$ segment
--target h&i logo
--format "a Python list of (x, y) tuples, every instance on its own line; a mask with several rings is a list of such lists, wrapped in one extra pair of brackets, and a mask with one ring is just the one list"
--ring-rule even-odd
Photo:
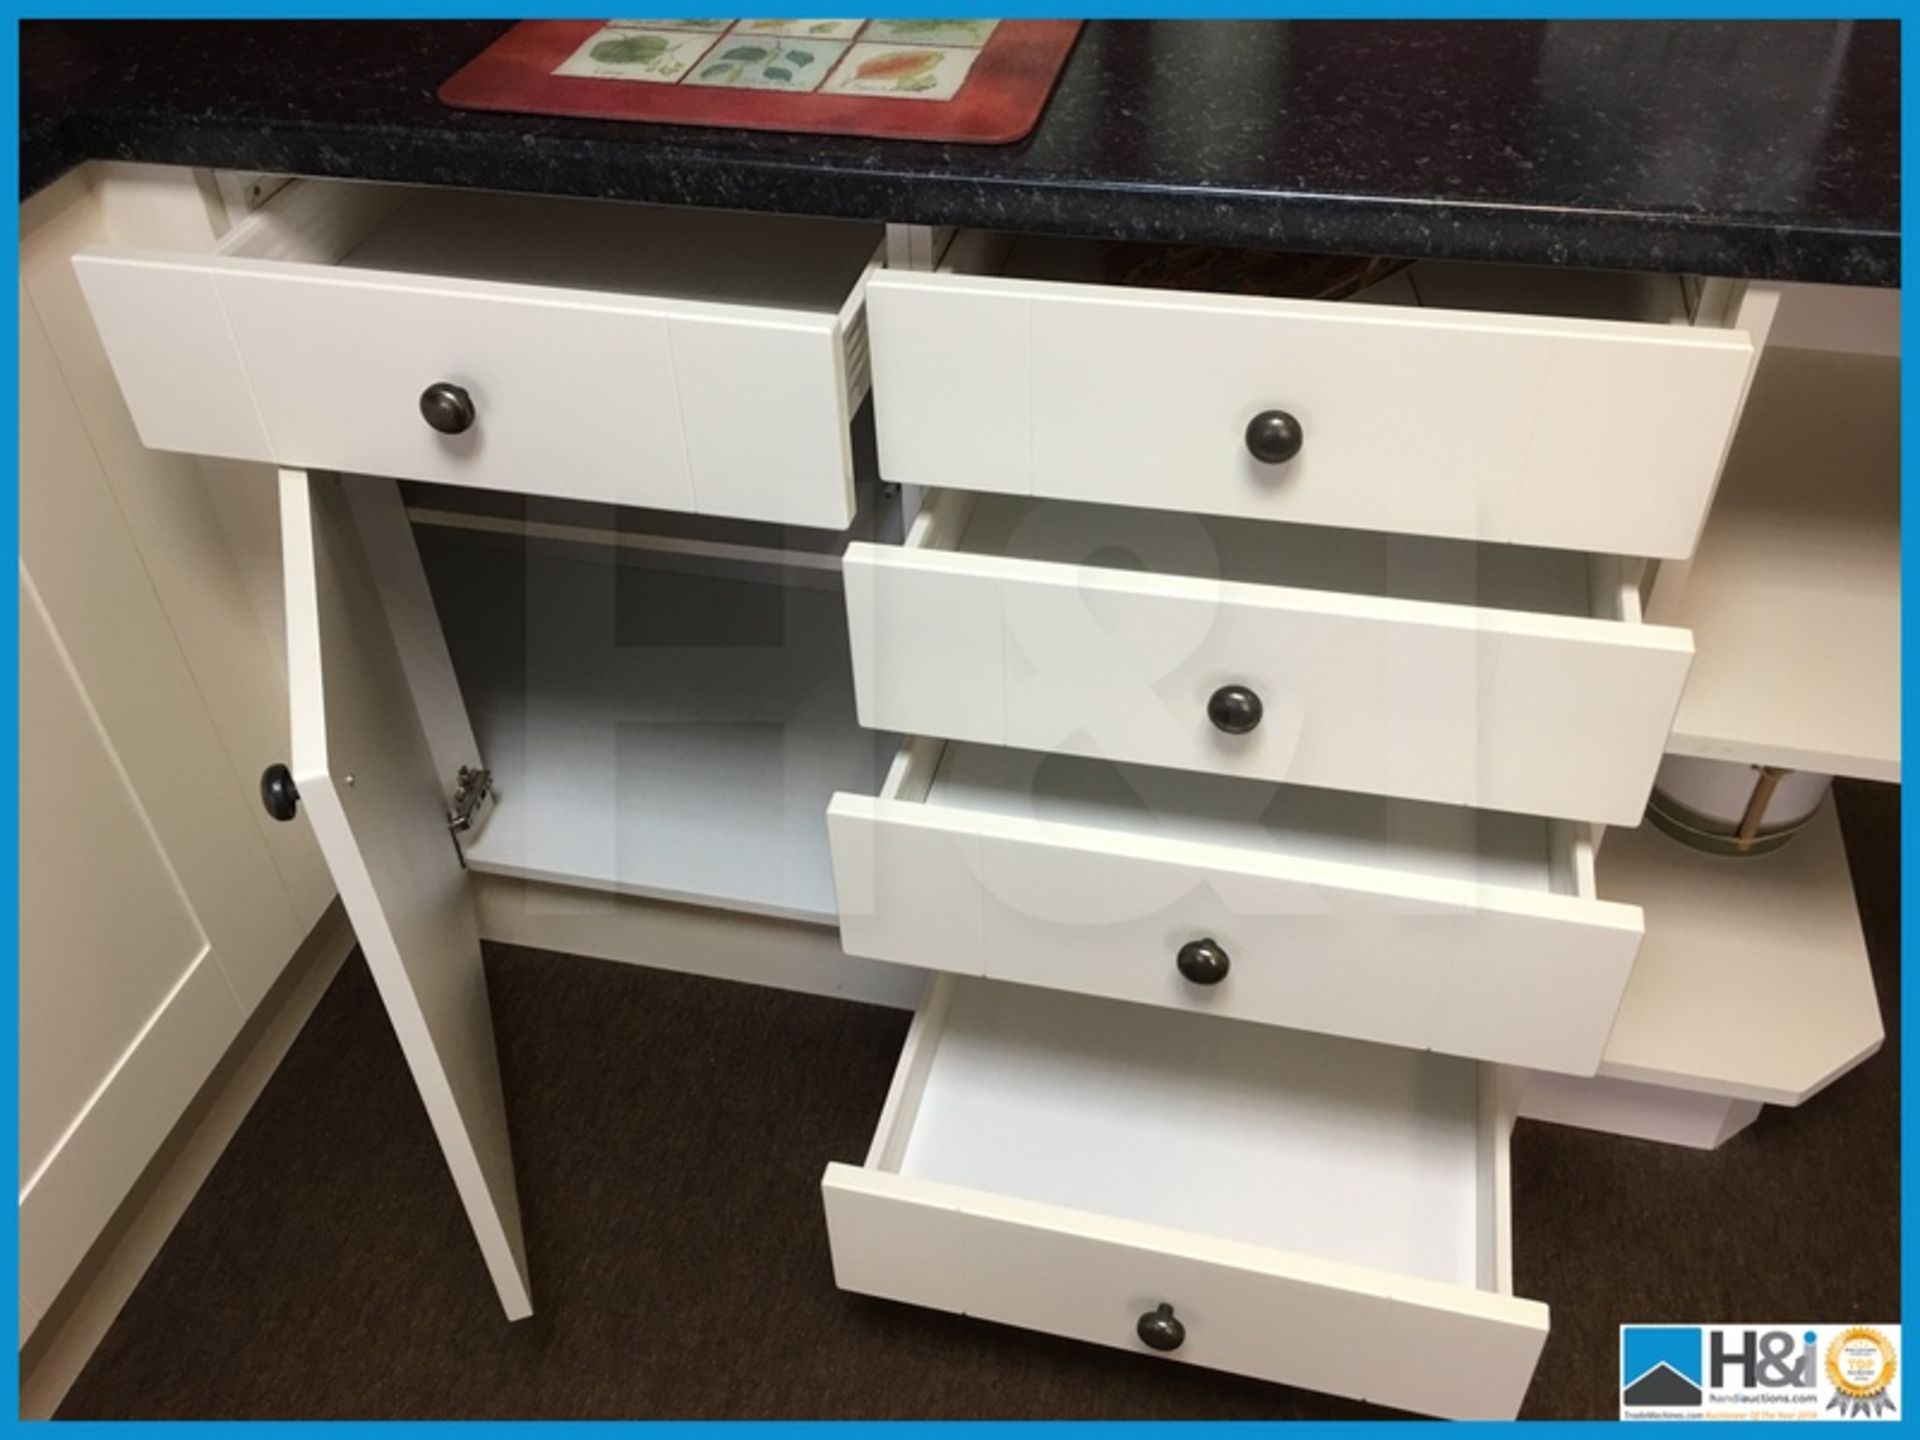
[(1702, 1330), (1698, 1327), (1651, 1327), (1631, 1326), (1622, 1328), (1622, 1409), (1698, 1407), (1702, 1400)]
[(1689, 1326), (1621, 1326), (1621, 1419), (1749, 1418), (1754, 1419), (1897, 1419), (1900, 1413), (1899, 1326), (1811, 1324)]

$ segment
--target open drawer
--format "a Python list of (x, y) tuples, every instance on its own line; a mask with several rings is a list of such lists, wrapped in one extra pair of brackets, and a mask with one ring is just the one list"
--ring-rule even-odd
[(1692, 657), (1687, 631), (1641, 624), (1638, 592), (1618, 559), (1552, 551), (946, 491), (932, 495), (901, 546), (850, 545), (844, 565), (860, 720), (878, 729), (1540, 815), (1633, 825), (1640, 820)]
[(1596, 899), (1592, 842), (1583, 825), (918, 739), (905, 743), (877, 798), (841, 792), (828, 807), (828, 828), (844, 949), (857, 956), (1584, 1076), (1596, 1073), (1643, 935), (1639, 909)]
[[(1690, 553), (1737, 418), (1755, 351), (1743, 332), (1689, 325), (1687, 290), (1678, 278), (1417, 265), (1365, 297), (1419, 305), (1344, 303), (1140, 288), (1106, 281), (1097, 242), (959, 236), (939, 273), (886, 272), (869, 293), (881, 472), (892, 482), (1672, 558)], [(1290, 417), (1297, 453), (1256, 458), (1250, 422), (1274, 413)]]
[(1512, 1116), (1496, 1071), (1466, 1062), (1304, 1035), (1284, 1037), (1104, 1002), (943, 977), (935, 982), (912, 1028), (865, 1166), (829, 1165), (822, 1184), (836, 1279), (842, 1288), (1406, 1409), (1459, 1418), (1510, 1418), (1518, 1411), (1549, 1326), (1546, 1307), (1511, 1295), (1508, 1147)]
[(849, 422), (868, 389), (863, 291), (882, 238), (877, 225), (307, 179), (288, 186), (205, 255), (90, 248), (73, 262), (141, 438), (153, 448), (839, 529), (854, 518)]

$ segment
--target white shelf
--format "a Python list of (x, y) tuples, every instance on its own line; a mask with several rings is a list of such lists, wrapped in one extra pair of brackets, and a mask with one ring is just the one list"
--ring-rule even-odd
[(844, 603), (835, 574), (534, 540), (517, 540), (438, 528), (420, 531), (423, 553), (477, 738), (498, 786), (500, 801), (465, 855), (472, 870), (827, 924), (838, 923), (824, 815), (834, 790), (876, 793), (895, 743), (860, 728), (854, 710)]
[(1778, 1104), (1797, 1105), (1879, 1048), (1884, 1031), (1834, 804), (1830, 799), (1799, 836), (1771, 855), (1730, 859), (1695, 853), (1649, 826), (1608, 831), (1597, 863), (1600, 896), (1643, 907), (1645, 936), (1604, 1055), (1600, 1075)]
[(1685, 580), (1677, 613), (1656, 618), (1693, 629), (1697, 653), (1667, 747), (1669, 753), (1893, 781), (1900, 778), (1899, 359), (1770, 347), (1765, 353), (1708, 524)]

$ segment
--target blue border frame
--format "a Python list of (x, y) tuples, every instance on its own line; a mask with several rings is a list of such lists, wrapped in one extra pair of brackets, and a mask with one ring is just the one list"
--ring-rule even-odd
[[(980, 3), (976, 0), (942, 5), (936, 0), (898, 0), (888, 12), (906, 17), (967, 15), (1008, 18), (1193, 19), (1511, 20), (1616, 19), (1673, 20), (1781, 20), (1898, 19), (1915, 7), (1911, 0), (1863, 0), (1857, 4), (1820, 4), (1813, 0), (1752, 0), (1748, 3), (1706, 0), (1470, 0), (1455, 4), (1416, 0), (1353, 1), (1315, 0), (1284, 6), (1257, 0), (1214, 0), (1185, 7), (1149, 0), (1106, 0), (1099, 4)], [(275, 7), (248, 0), (185, 0), (172, 6), (143, 0), (89, 0), (69, 6), (41, 2), (8, 6), (12, 19), (471, 19), (578, 18), (581, 7), (544, 0), (478, 0), (464, 4), (454, 0), (412, 0), (392, 6), (329, 0)], [(681, 13), (694, 17), (732, 15), (726, 6), (696, 5), (681, 6)]]
[[(1100, 18), (1585, 19), (1920, 19), (1920, 0), (1864, 0), (1852, 5), (1694, 0), (1618, 0), (1614, 3), (1491, 0), (1454, 4), (1411, 3), (1339, 4), (1321, 0), (1286, 7), (1254, 0), (1218, 0), (1191, 6), (1118, 0), (1092, 5), (908, 1), (887, 5), (888, 14), (1057, 17), (1091, 13)], [(24, 19), (193, 18), (373, 19), (574, 17), (582, 7), (543, 0), (442, 0), (438, 3), (313, 3), (276, 6), (242, 0), (184, 0), (172, 5), (144, 0), (104, 0), (65, 6), (41, 3), (12, 3), (0, 33), (0, 124), (6, 131), (0, 184), (19, 201), (19, 21)], [(10, 760), (9, 783), (0, 787), (0, 845), (14, 880), (5, 891), (7, 980), (1, 1002), (9, 1051), (3, 1145), (18, 1193), (19, 618), (17, 585), (6, 589), (4, 707), (0, 714)], [(18, 555), (19, 450), (18, 343), (5, 349), (4, 373), (17, 399), (4, 410), (5, 504), (0, 510), (0, 527)], [(1902, 898), (1920, 891), (1919, 803), (1901, 798)], [(915, 1433), (933, 1435), (992, 1429), (1118, 1429), (1118, 1422), (1020, 1422), (997, 1425), (945, 1421), (915, 1424)], [(1913, 1275), (1906, 1261), (1917, 1212), (1902, 1188), (1901, 1319), (1915, 1313)], [(1913, 1162), (1915, 1135), (1914, 1091), (1901, 1056), (1901, 1172)], [(1902, 436), (1902, 503), (1913, 515), (1920, 492), (1914, 471), (1920, 436), (1907, 424)], [(1902, 153), (1920, 151), (1920, 127), (1911, 91), (1902, 86)], [(1920, 73), (1920, 23), (1901, 27), (1902, 77)], [(19, 1243), (17, 1224), (0, 1250), (6, 1289), (17, 1294)], [(18, 1428), (19, 1371), (12, 1367), (0, 1407), (0, 1425)], [(197, 1433), (201, 1426), (187, 1423), (103, 1422), (88, 1427)], [(1902, 416), (1920, 416), (1920, 380), (1908, 369), (1902, 374)], [(1920, 1000), (1903, 984), (1898, 1029), (1911, 1035)], [(729, 1427), (744, 1434), (799, 1424), (842, 1426), (857, 1422), (737, 1422)], [(1910, 563), (1912, 547), (1903, 539), (1902, 607), (1920, 587)], [(1910, 626), (1903, 641), (1902, 680), (1910, 676), (1920, 641)], [(4, 295), (6, 332), (18, 335), (18, 284)], [(433, 1422), (519, 1429), (560, 1427), (550, 1422)], [(703, 1430), (723, 1422), (653, 1422), (650, 1431)], [(1911, 171), (1902, 170), (1902, 212), (1913, 213), (1916, 190)], [(1192, 1433), (1214, 1429), (1201, 1421), (1154, 1425), (1157, 1432)], [(1901, 933), (1903, 959), (1920, 921), (1904, 906)], [(1339, 1428), (1343, 1434), (1395, 1422), (1292, 1422)], [(19, 269), (18, 215), (4, 238), (5, 253)], [(1920, 725), (1909, 711), (1902, 720), (1902, 745), (1910, 751)], [(577, 1422), (568, 1434), (647, 1422)], [(18, 1308), (2, 1306), (6, 1331), (18, 1345)], [(1902, 325), (1911, 333), (1920, 302), (1902, 299)], [(732, 14), (739, 7), (683, 6), (690, 15)], [(1912, 273), (1914, 245), (1902, 235), (1902, 273)], [(243, 1422), (248, 1430), (289, 1426), (296, 1422)], [(364, 1422), (360, 1428), (398, 1428), (399, 1422)], [(1494, 1422), (1473, 1422), (1468, 1429), (1492, 1428)]]

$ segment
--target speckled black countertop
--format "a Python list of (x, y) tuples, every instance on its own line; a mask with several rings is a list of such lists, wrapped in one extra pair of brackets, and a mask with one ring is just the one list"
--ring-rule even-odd
[(36, 190), (82, 159), (106, 158), (1150, 240), (1657, 270), (1876, 285), (1898, 284), (1898, 35), (1893, 22), (1098, 22), (1087, 26), (1035, 134), (1016, 146), (980, 147), (661, 127), (451, 111), (434, 98), (437, 87), (506, 28), (502, 22), (123, 22), (40, 22), (23, 28), (23, 191)]

